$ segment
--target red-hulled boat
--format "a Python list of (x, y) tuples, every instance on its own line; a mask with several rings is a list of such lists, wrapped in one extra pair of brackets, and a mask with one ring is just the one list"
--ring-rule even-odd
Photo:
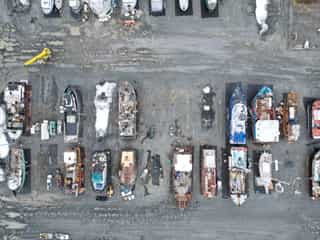
[(217, 188), (217, 183), (216, 178), (217, 180), (216, 163), (216, 147), (208, 145), (202, 145), (200, 147), (201, 169), (201, 194), (206, 198), (212, 198), (216, 196)]

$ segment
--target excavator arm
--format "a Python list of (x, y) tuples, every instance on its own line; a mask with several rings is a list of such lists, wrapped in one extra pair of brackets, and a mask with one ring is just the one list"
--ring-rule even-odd
[(44, 61), (44, 62), (48, 60), (51, 56), (52, 55), (52, 51), (48, 48), (44, 48), (40, 53), (28, 60), (24, 62), (24, 66), (28, 66), (33, 64), (34, 63), (38, 61)]

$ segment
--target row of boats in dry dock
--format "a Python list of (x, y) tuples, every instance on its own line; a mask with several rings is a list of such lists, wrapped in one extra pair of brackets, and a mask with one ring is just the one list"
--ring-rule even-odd
[[(231, 199), (237, 205), (243, 204), (248, 197), (248, 146), (248, 111), (252, 120), (252, 135), (254, 143), (265, 144), (279, 142), (281, 133), (287, 138), (288, 142), (298, 141), (300, 127), (297, 116), (298, 104), (298, 95), (293, 92), (286, 94), (279, 107), (275, 107), (273, 91), (270, 87), (264, 86), (260, 89), (253, 99), (249, 111), (247, 104), (247, 97), (241, 85), (237, 85), (233, 90), (228, 102), (227, 132), (228, 158), (228, 186)], [(25, 184), (27, 163), (23, 147), (13, 145), (23, 134), (27, 134), (30, 128), (30, 104), (31, 88), (26, 81), (8, 83), (3, 95), (4, 104), (0, 109), (0, 155), (2, 159), (8, 159), (6, 166), (8, 188), (19, 193)], [(77, 195), (85, 192), (85, 174), (83, 149), (78, 145), (81, 116), (81, 98), (78, 90), (74, 87), (69, 86), (64, 91), (62, 108), (64, 141), (75, 145), (64, 150), (64, 170), (60, 180), (60, 184), (66, 193), (71, 193)], [(113, 96), (117, 88), (118, 106), (118, 119), (119, 137), (123, 139), (135, 139), (137, 135), (137, 123), (138, 103), (136, 91), (132, 84), (126, 81), (121, 81), (118, 85), (113, 82), (104, 82), (97, 85), (94, 103), (96, 110), (95, 130), (97, 139), (107, 136), (109, 118), (112, 107)], [(172, 159), (172, 179), (176, 203), (179, 208), (186, 208), (192, 197), (193, 168), (193, 145), (177, 146), (173, 149)], [(200, 149), (201, 175), (200, 173), (201, 194), (206, 198), (214, 198), (217, 194), (218, 187), (217, 180), (217, 147), (210, 145), (201, 145)], [(112, 163), (111, 152), (107, 150), (94, 152), (91, 161), (91, 183), (94, 190), (98, 192), (105, 192), (110, 198), (113, 194), (113, 188), (111, 178), (112, 173), (111, 169)], [(118, 175), (120, 180), (120, 192), (122, 199), (127, 200), (135, 199), (134, 190), (137, 177), (137, 152), (133, 149), (125, 149), (121, 151)], [(263, 188), (267, 194), (274, 189), (274, 180), (272, 176), (272, 166), (273, 162), (271, 152), (261, 151), (258, 158), (258, 170), (255, 176), (255, 184)], [(320, 198), (320, 153), (316, 152), (311, 159), (309, 167), (310, 173), (310, 188), (312, 197), (316, 199)], [(320, 100), (313, 100), (310, 107), (311, 138), (316, 139), (320, 138)]]

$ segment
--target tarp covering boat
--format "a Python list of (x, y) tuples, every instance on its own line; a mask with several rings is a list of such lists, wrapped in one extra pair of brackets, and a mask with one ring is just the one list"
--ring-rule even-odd
[(100, 84), (96, 85), (96, 94), (94, 102), (95, 107), (96, 111), (96, 119), (95, 123), (96, 137), (98, 138), (102, 138), (106, 136), (108, 128), (109, 122), (109, 117), (111, 109), (112, 109), (113, 93), (116, 86), (116, 83), (112, 82), (107, 82)]
[(205, 145), (200, 147), (201, 167), (201, 194), (206, 198), (212, 198), (216, 195), (217, 187), (216, 157), (216, 147)]
[(191, 199), (192, 195), (192, 184), (193, 162), (193, 149), (190, 145), (185, 147), (175, 147), (173, 154), (173, 184), (176, 203), (178, 208), (186, 208)]
[(229, 180), (230, 196), (232, 200), (237, 206), (241, 206), (246, 200), (248, 196), (247, 193), (247, 175), (248, 155), (248, 151), (247, 147), (231, 147), (230, 151), (231, 153), (229, 159)]
[(253, 137), (255, 142), (260, 143), (264, 143), (279, 142), (280, 131), (279, 130), (279, 120), (276, 120), (275, 113), (274, 105), (273, 92), (271, 88), (264, 86), (259, 91), (252, 101), (252, 113), (253, 133)]
[(119, 171), (120, 187), (120, 193), (123, 200), (133, 200), (135, 197), (134, 193), (135, 183), (137, 175), (137, 161), (136, 150), (123, 150), (121, 152), (120, 167)]
[(232, 144), (246, 144), (246, 136), (247, 114), (247, 103), (246, 96), (240, 84), (239, 86), (236, 86), (229, 100), (229, 108), (228, 112), (229, 124), (229, 143)]
[(8, 188), (12, 191), (20, 192), (22, 189), (24, 185), (26, 177), (26, 163), (24, 149), (20, 148), (13, 147), (10, 151), (10, 156), (8, 169), (9, 175), (7, 180), (8, 186)]
[(75, 89), (71, 87), (67, 87), (64, 92), (64, 141), (67, 142), (78, 142), (80, 123), (80, 105), (79, 98)]
[(119, 133), (120, 137), (125, 138), (135, 138), (137, 133), (137, 99), (136, 92), (134, 88), (129, 82), (125, 81), (119, 83), (118, 93), (119, 109), (118, 107), (119, 113), (118, 121), (119, 127)]

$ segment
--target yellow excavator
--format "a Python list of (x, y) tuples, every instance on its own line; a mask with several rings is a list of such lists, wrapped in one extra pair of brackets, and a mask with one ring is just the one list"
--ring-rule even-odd
[(40, 53), (28, 60), (24, 62), (24, 66), (28, 66), (33, 64), (34, 63), (39, 61), (40, 63), (44, 63), (48, 61), (52, 55), (52, 50), (48, 48), (44, 48)]

